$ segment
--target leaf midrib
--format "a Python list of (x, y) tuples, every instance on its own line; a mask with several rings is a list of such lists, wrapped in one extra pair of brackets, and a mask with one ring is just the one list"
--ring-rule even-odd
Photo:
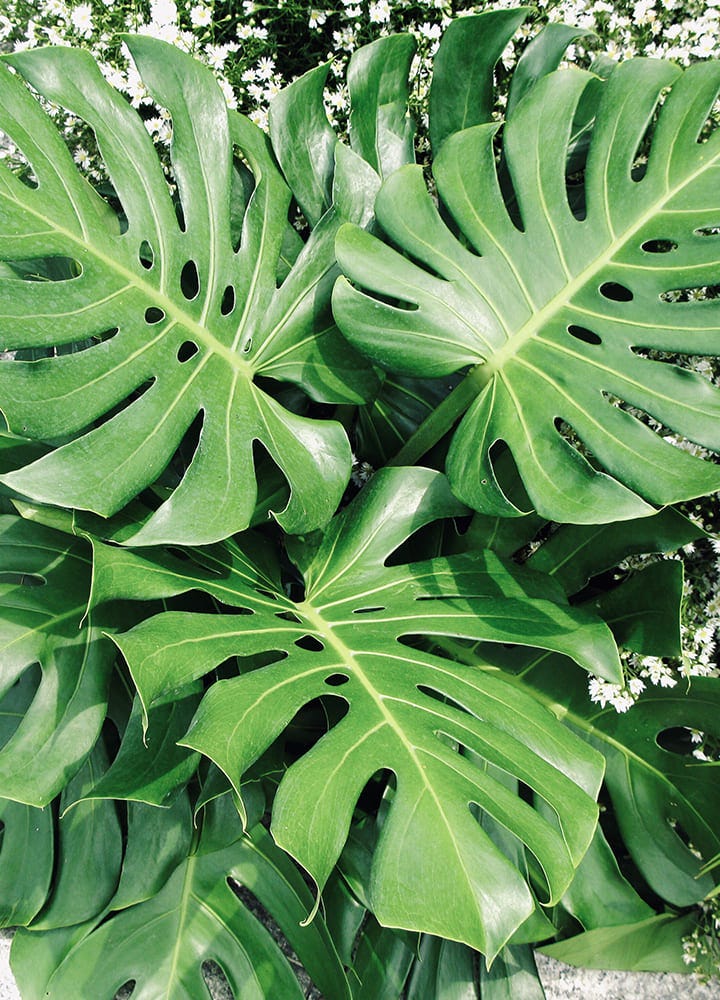
[[(83, 257), (89, 253), (109, 271), (118, 275), (127, 281), (129, 287), (133, 287), (163, 310), (166, 316), (179, 323), (201, 342), (205, 349), (221, 357), (231, 368), (245, 376), (248, 381), (252, 380), (253, 369), (249, 363), (215, 337), (208, 328), (202, 325), (178, 306), (176, 302), (132, 271), (104, 252), (94, 242), (84, 240), (35, 209), (26, 202), (20, 202), (20, 207), (50, 228), (49, 229), (78, 247), (81, 252), (78, 257), (81, 263)], [(0, 191), (0, 197), (14, 202)]]
[[(702, 163), (700, 168), (692, 172), (679, 184), (672, 188), (666, 184), (663, 196), (653, 201), (645, 212), (617, 238), (611, 240), (605, 251), (597, 256), (570, 281), (565, 284), (510, 337), (506, 343), (487, 359), (483, 367), (487, 378), (501, 370), (509, 359), (515, 356), (528, 341), (532, 339), (554, 314), (564, 307), (573, 308), (572, 301), (576, 293), (604, 269), (618, 252), (650, 221), (659, 213), (668, 202), (696, 180), (706, 171), (715, 167), (720, 159), (720, 152)], [(588, 223), (589, 217), (582, 222), (577, 222), (580, 227)]]
[[(298, 611), (323, 637), (326, 642), (335, 652), (343, 663), (348, 664), (351, 668), (353, 677), (365, 690), (370, 699), (374, 702), (379, 713), (405, 750), (415, 768), (418, 777), (425, 791), (434, 802), (438, 816), (442, 817), (450, 842), (453, 846), (460, 868), (466, 873), (468, 887), (473, 881), (465, 863), (460, 845), (455, 836), (452, 825), (447, 818), (433, 784), (428, 779), (427, 772), (419, 758), (416, 750), (390, 711), (386, 707), (381, 696), (360, 664), (355, 654), (336, 633), (334, 624), (327, 621), (321, 613), (309, 604), (298, 604)], [(478, 907), (477, 915), (480, 926), (484, 924), (482, 913)], [(476, 903), (475, 896), (471, 892), (471, 896)]]

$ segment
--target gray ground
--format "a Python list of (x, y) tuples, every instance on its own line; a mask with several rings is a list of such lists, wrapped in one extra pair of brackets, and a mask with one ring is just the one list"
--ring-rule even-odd
[[(702, 986), (689, 976), (649, 973), (626, 973), (576, 969), (538, 954), (537, 961), (548, 1000), (720, 1000), (720, 985)], [(8, 959), (11, 933), (0, 931), (0, 1000), (21, 1000), (10, 970)], [(92, 1000), (92, 998), (77, 998), (77, 1000)]]

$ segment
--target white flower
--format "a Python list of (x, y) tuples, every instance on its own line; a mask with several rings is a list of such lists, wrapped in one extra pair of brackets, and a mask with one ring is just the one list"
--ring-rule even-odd
[(270, 80), (274, 74), (275, 66), (273, 59), (269, 57), (261, 57), (258, 61), (256, 70), (257, 78), (261, 80)]
[(267, 109), (261, 108), (257, 108), (250, 113), (249, 118), (264, 131), (268, 131), (268, 114)]
[(174, 0), (151, 0), (150, 9), (151, 20), (158, 26), (163, 26), (173, 24), (177, 22), (177, 7)]
[(8, 37), (12, 29), (12, 24), (10, 20), (6, 17), (4, 15), (0, 15), (0, 41), (1, 41)]
[(213, 69), (220, 71), (223, 69), (226, 60), (229, 53), (235, 50), (235, 47), (228, 44), (220, 45), (216, 45), (210, 44), (205, 47), (204, 54), (204, 61)]
[(77, 147), (73, 154), (73, 158), (76, 164), (84, 170), (88, 170), (91, 165), (91, 159), (89, 153), (82, 147)]
[(371, 23), (387, 23), (390, 19), (390, 6), (388, 0), (377, 0), (369, 5), (369, 19)]
[(199, 4), (191, 8), (190, 15), (191, 24), (195, 27), (206, 27), (212, 24), (212, 13), (210, 8), (203, 4)]
[(93, 27), (92, 10), (90, 4), (85, 3), (73, 8), (70, 14), (70, 20), (74, 29), (81, 37), (88, 38), (92, 35)]
[(225, 97), (227, 105), (232, 109), (236, 109), (238, 105), (237, 99), (229, 81), (224, 78), (219, 78), (217, 82)]

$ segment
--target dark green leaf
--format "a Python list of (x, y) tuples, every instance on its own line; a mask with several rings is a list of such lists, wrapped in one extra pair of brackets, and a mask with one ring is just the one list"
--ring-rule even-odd
[(54, 835), (51, 808), (40, 809), (7, 800), (0, 800), (0, 927), (24, 926), (31, 922), (46, 900), (52, 876), (54, 855)]

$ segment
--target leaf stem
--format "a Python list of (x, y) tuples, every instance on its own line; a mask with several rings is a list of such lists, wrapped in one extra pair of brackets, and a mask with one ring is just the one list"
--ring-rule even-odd
[(453, 426), (464, 414), (472, 403), (487, 385), (492, 375), (487, 365), (481, 364), (470, 369), (462, 380), (420, 425), (396, 455), (387, 464), (391, 466), (413, 465), (435, 445)]

